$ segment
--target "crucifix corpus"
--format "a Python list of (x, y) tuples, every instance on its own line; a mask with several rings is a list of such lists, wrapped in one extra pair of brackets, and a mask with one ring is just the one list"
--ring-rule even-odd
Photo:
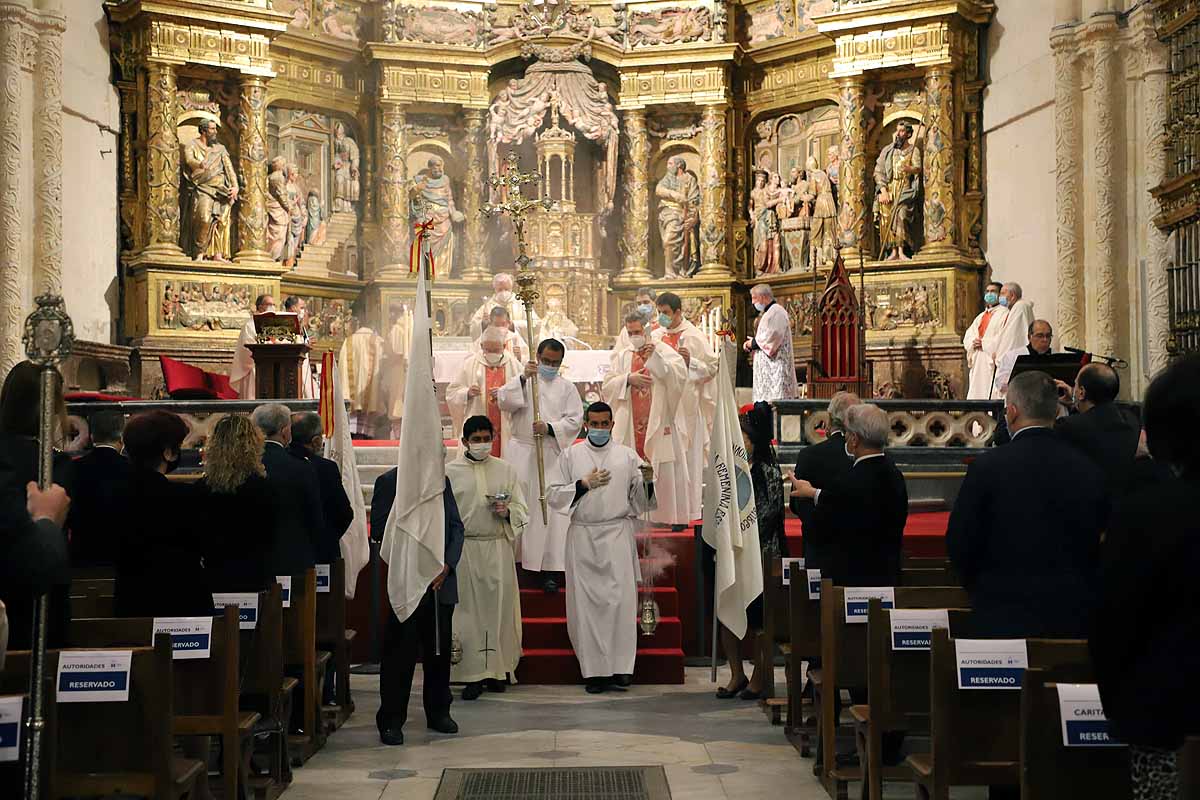
[[(500, 215), (509, 218), (515, 231), (518, 253), (515, 262), (517, 269), (516, 281), (517, 287), (516, 295), (525, 305), (528, 345), (531, 358), (535, 358), (536, 346), (532, 316), (533, 304), (539, 296), (538, 279), (526, 250), (525, 227), (527, 215), (537, 207), (549, 212), (555, 204), (547, 197), (536, 199), (526, 198), (522, 191), (525, 185), (538, 183), (542, 177), (537, 173), (521, 173), (519, 167), (519, 160), (516, 152), (510, 152), (505, 158), (500, 172), (491, 176), (488, 182), (499, 202), (485, 204), (480, 211), (486, 217)], [(543, 434), (535, 432), (535, 449), (537, 460), (541, 513), (544, 524), (548, 524), (544, 462), (542, 446)], [(537, 377), (530, 380), (532, 405), (535, 423), (541, 423)]]

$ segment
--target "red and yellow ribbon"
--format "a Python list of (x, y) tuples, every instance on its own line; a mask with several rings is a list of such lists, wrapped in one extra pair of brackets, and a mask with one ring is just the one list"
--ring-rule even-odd
[[(415, 222), (413, 231), (414, 235), (410, 250), (410, 273), (417, 273), (420, 268), (421, 255), (426, 235), (434, 227), (434, 223), (432, 219), (423, 222)], [(431, 279), (436, 276), (436, 271), (433, 253), (431, 249), (426, 253), (429, 261), (430, 275)]]
[(334, 372), (335, 366), (335, 357), (333, 352), (329, 351), (322, 354), (322, 365), (319, 392), (319, 412), (322, 422), (322, 434), (327, 439), (331, 438), (335, 430)]

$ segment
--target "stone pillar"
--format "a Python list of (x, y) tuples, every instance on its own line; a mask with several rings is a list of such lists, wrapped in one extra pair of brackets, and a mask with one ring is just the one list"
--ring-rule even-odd
[(25, 157), (22, 133), (22, 81), (21, 68), (24, 17), (21, 7), (10, 4), (0, 4), (0, 309), (0, 373), (4, 374), (23, 358), (22, 338), (24, 302), (21, 269), (22, 238), (25, 234), (20, 186), (21, 164)]
[(1082, 149), (1081, 104), (1081, 85), (1073, 34), (1068, 32), (1052, 38), (1052, 47), (1055, 57), (1055, 119), (1056, 221), (1057, 288), (1056, 297), (1056, 331), (1060, 340), (1078, 346), (1083, 345), (1080, 309), (1080, 296), (1082, 292), (1082, 263), (1083, 247), (1079, 216), (1082, 166), (1079, 160)]
[(729, 172), (727, 117), (728, 107), (722, 104), (705, 106), (702, 111), (701, 128), (701, 180), (700, 237), (702, 265), (698, 274), (707, 277), (733, 278), (733, 273), (728, 262), (729, 194), (728, 190)]
[(463, 111), (465, 131), (464, 146), (466, 157), (464, 173), (463, 212), (466, 218), (464, 224), (464, 254), (462, 279), (483, 281), (490, 278), (489, 262), (486, 244), (487, 235), (485, 221), (481, 213), (482, 202), (485, 190), (484, 142), (485, 110), (471, 108)]
[[(1117, 353), (1116, 256), (1115, 227), (1120, 224), (1116, 218), (1118, 195), (1124, 192), (1124, 186), (1114, 173), (1114, 161), (1117, 156), (1117, 144), (1114, 138), (1116, 96), (1119, 81), (1115, 38), (1116, 28), (1114, 19), (1102, 24), (1093, 43), (1092, 99), (1087, 105), (1090, 115), (1091, 144), (1094, 155), (1095, 205), (1092, 217), (1095, 246), (1095, 291), (1088, 293), (1088, 306), (1095, 311), (1094, 324), (1088, 325), (1087, 344), (1103, 355)], [(1077, 346), (1079, 340), (1073, 341), (1060, 337), (1060, 341)]]
[(180, 173), (180, 155), (177, 134), (177, 109), (175, 64), (151, 60), (146, 66), (147, 91), (146, 96), (147, 130), (145, 173), (146, 187), (144, 228), (145, 254), (159, 256), (183, 256), (179, 245), (180, 229), (179, 179)]
[(382, 251), (379, 273), (407, 273), (410, 232), (408, 182), (406, 159), (407, 155), (406, 115), (404, 106), (395, 102), (385, 101), (381, 105), (379, 184), (378, 197)]
[[(1148, 197), (1149, 190), (1164, 183), (1167, 178), (1167, 144), (1166, 140), (1168, 79), (1166, 49), (1156, 40), (1148, 36), (1143, 45), (1146, 49), (1146, 71), (1142, 78), (1143, 97), (1141, 110), (1145, 144), (1145, 189)], [(1170, 259), (1167, 234), (1157, 227), (1152, 218), (1147, 223), (1146, 259), (1147, 263), (1147, 289), (1144, 306), (1150, 360), (1143, 370), (1153, 375), (1168, 365), (1169, 313), (1168, 266)]]
[(45, 292), (62, 295), (62, 172), (63, 150), (62, 119), (62, 43), (67, 21), (61, 10), (45, 8), (40, 13), (40, 24), (38, 33), (33, 116), (34, 161), (36, 165), (34, 193), (34, 229), (33, 288), (35, 295)]
[(621, 246), (623, 254), (622, 268), (616, 279), (620, 283), (628, 284), (647, 283), (653, 279), (648, 267), (649, 229), (649, 145), (645, 109), (627, 109), (623, 115), (625, 134), (622, 138), (624, 170), (622, 180), (624, 222)]
[(842, 254), (847, 261), (857, 257), (860, 249), (868, 247), (867, 226), (868, 219), (866, 133), (864, 124), (865, 78), (861, 74), (842, 78), (839, 82), (842, 132), (839, 183), (839, 199), (841, 203), (839, 214), (839, 225), (843, 247)]
[(958, 212), (958, 168), (955, 140), (954, 75), (952, 64), (940, 64), (928, 67), (925, 78), (926, 109), (926, 146), (923, 154), (925, 248), (932, 252), (956, 251), (961, 243), (957, 232)]
[(240, 78), (239, 116), (241, 125), (239, 148), (239, 171), (245, 183), (239, 196), (239, 249), (236, 255), (236, 261), (262, 260), (271, 261), (267, 247), (267, 215), (266, 208), (267, 186), (266, 99), (266, 81), (262, 76), (242, 74)]

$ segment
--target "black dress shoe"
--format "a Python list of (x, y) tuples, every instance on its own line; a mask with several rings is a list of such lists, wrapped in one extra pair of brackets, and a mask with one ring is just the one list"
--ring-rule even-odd
[(391, 746), (399, 746), (404, 744), (404, 737), (402, 731), (399, 727), (387, 727), (379, 729), (380, 740), (384, 745)]
[(484, 685), (487, 691), (495, 693), (505, 693), (508, 684), (504, 681), (495, 679), (488, 679), (484, 681)]
[(739, 693), (746, 689), (749, 682), (748, 678), (744, 677), (731, 689), (726, 687), (720, 687), (717, 689), (716, 696), (719, 699), (732, 699), (738, 697)]
[(544, 580), (542, 585), (543, 591), (547, 594), (556, 594), (559, 588), (558, 584), (553, 577), (549, 577)]
[(617, 674), (613, 676), (613, 684), (619, 688), (626, 689), (632, 685), (633, 681), (633, 676), (630, 674)]
[(748, 687), (739, 692), (738, 697), (742, 700), (752, 701), (761, 699), (763, 696), (763, 691), (751, 691)]
[(448, 714), (434, 719), (428, 721), (428, 728), (436, 732), (444, 734), (457, 734), (459, 731), (459, 727), (455, 721)]
[(585, 691), (590, 694), (599, 694), (604, 692), (606, 688), (607, 680), (606, 678), (588, 678), (587, 677)]
[(467, 683), (462, 692), (462, 699), (465, 701), (472, 701), (477, 699), (483, 694), (484, 686), (482, 681)]

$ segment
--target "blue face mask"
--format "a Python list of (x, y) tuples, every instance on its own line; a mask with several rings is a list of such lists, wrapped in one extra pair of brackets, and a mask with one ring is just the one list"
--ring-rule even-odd
[(1007, 308), (1010, 306), (1009, 298), (1006, 296), (1000, 296), (998, 299), (1000, 306)]
[(643, 316), (647, 318), (651, 317), (654, 311), (654, 307), (649, 304), (642, 304), (637, 307), (637, 309)]
[(760, 313), (764, 311), (766, 307), (765, 303), (757, 302), (753, 303), (755, 309)]
[(995, 306), (999, 301), (999, 297), (997, 293), (993, 292), (987, 292), (984, 296), (985, 304), (989, 306)]
[(672, 319), (670, 315), (663, 313), (659, 313), (658, 317), (658, 321), (660, 326), (665, 328), (669, 328), (672, 323)]
[(589, 429), (587, 435), (588, 441), (593, 445), (598, 446), (605, 446), (610, 440), (612, 432), (608, 429)]
[(551, 367), (544, 364), (538, 364), (538, 370), (540, 377), (547, 380), (551, 380), (557, 377), (559, 373), (559, 367)]

